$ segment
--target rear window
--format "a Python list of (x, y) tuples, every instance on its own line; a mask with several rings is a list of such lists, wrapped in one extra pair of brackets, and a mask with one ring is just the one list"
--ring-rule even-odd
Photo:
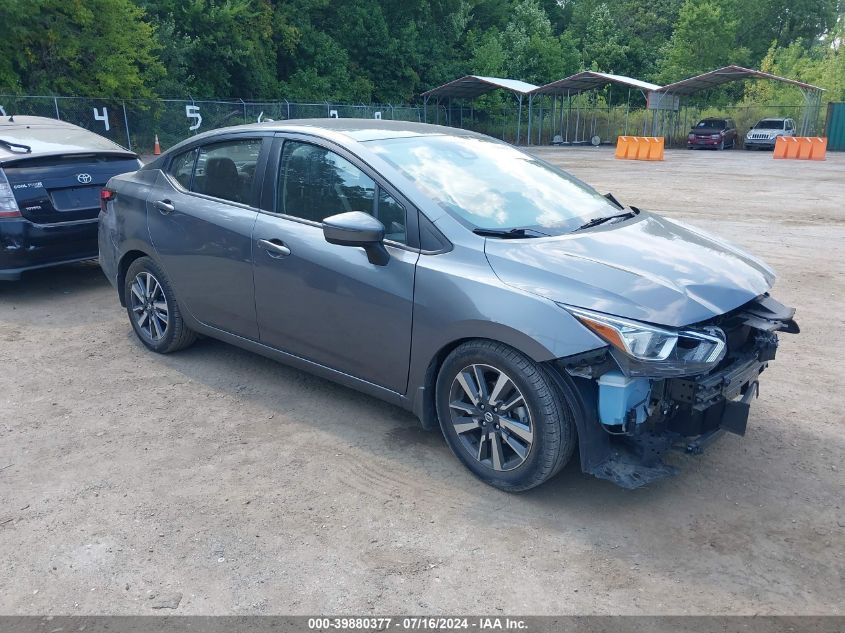
[(126, 150), (108, 139), (84, 129), (71, 126), (50, 126), (44, 125), (30, 126), (20, 125), (18, 126), (3, 126), (0, 130), (0, 138), (15, 143), (23, 144), (30, 147), (33, 154), (50, 153), (75, 152), (82, 150), (101, 151), (99, 150), (114, 151)]
[(129, 165), (126, 169), (136, 169), (140, 166), (135, 155), (130, 153), (122, 154), (104, 154), (81, 153), (79, 154), (68, 154), (55, 156), (44, 156), (27, 158), (28, 154), (24, 154), (14, 157), (19, 160), (15, 163), (22, 167), (47, 167), (68, 166), (83, 163), (87, 165), (98, 165), (107, 166), (116, 163), (130, 161), (134, 161), (134, 165)]

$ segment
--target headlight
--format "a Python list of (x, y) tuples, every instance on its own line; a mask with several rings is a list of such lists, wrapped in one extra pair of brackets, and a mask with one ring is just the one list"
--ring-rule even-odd
[(721, 136), (720, 134), (712, 134), (711, 133), (710, 138), (714, 139), (718, 139), (722, 137)]
[(750, 131), (746, 134), (746, 138), (749, 139), (751, 139), (752, 135), (752, 132)]
[(679, 330), (663, 328), (628, 319), (568, 306), (563, 306), (589, 329), (611, 345), (613, 355), (623, 372), (630, 376), (648, 376), (653, 377), (677, 375), (692, 375), (708, 371), (721, 361), (726, 352), (725, 336), (721, 329), (715, 326)]

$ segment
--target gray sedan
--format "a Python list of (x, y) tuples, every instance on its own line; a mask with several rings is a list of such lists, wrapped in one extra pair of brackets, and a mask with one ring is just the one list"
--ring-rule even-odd
[(103, 193), (99, 230), (100, 262), (143, 345), (156, 352), (171, 353), (193, 343), (198, 334), (214, 337), (342, 383), (412, 411), (426, 428), (440, 427), (454, 454), (481, 480), (510, 492), (531, 489), (556, 474), (578, 450), (583, 471), (633, 488), (675, 472), (660, 457), (671, 448), (695, 454), (726, 430), (743, 435), (760, 374), (776, 354), (778, 331), (798, 332), (793, 313), (768, 295), (775, 274), (764, 263), (713, 236), (603, 196), (570, 175), (514, 147), (485, 136), (451, 128), (401, 122), (323, 119), (266, 123), (215, 130), (179, 144), (138, 171), (111, 178)]

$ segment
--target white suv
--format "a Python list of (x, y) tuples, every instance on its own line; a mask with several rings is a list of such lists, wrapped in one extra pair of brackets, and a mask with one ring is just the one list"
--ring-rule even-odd
[(793, 119), (789, 118), (767, 118), (759, 121), (748, 132), (745, 137), (744, 146), (747, 150), (758, 148), (773, 149), (778, 136), (795, 136), (795, 123)]

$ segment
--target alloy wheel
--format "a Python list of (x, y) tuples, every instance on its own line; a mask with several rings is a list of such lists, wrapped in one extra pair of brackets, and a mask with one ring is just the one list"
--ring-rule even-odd
[(169, 321), (169, 316), (166, 298), (162, 287), (158, 280), (150, 273), (145, 270), (137, 274), (130, 287), (130, 295), (131, 307), (137, 327), (153, 341), (158, 341), (164, 337)]
[(455, 377), (450, 388), (449, 403), (451, 422), (461, 444), (468, 454), (481, 463), (497, 471), (513, 470), (526, 461), (533, 443), (534, 426), (528, 406), (522, 393), (510, 377), (495, 367), (483, 364), (473, 364), (462, 369)]

